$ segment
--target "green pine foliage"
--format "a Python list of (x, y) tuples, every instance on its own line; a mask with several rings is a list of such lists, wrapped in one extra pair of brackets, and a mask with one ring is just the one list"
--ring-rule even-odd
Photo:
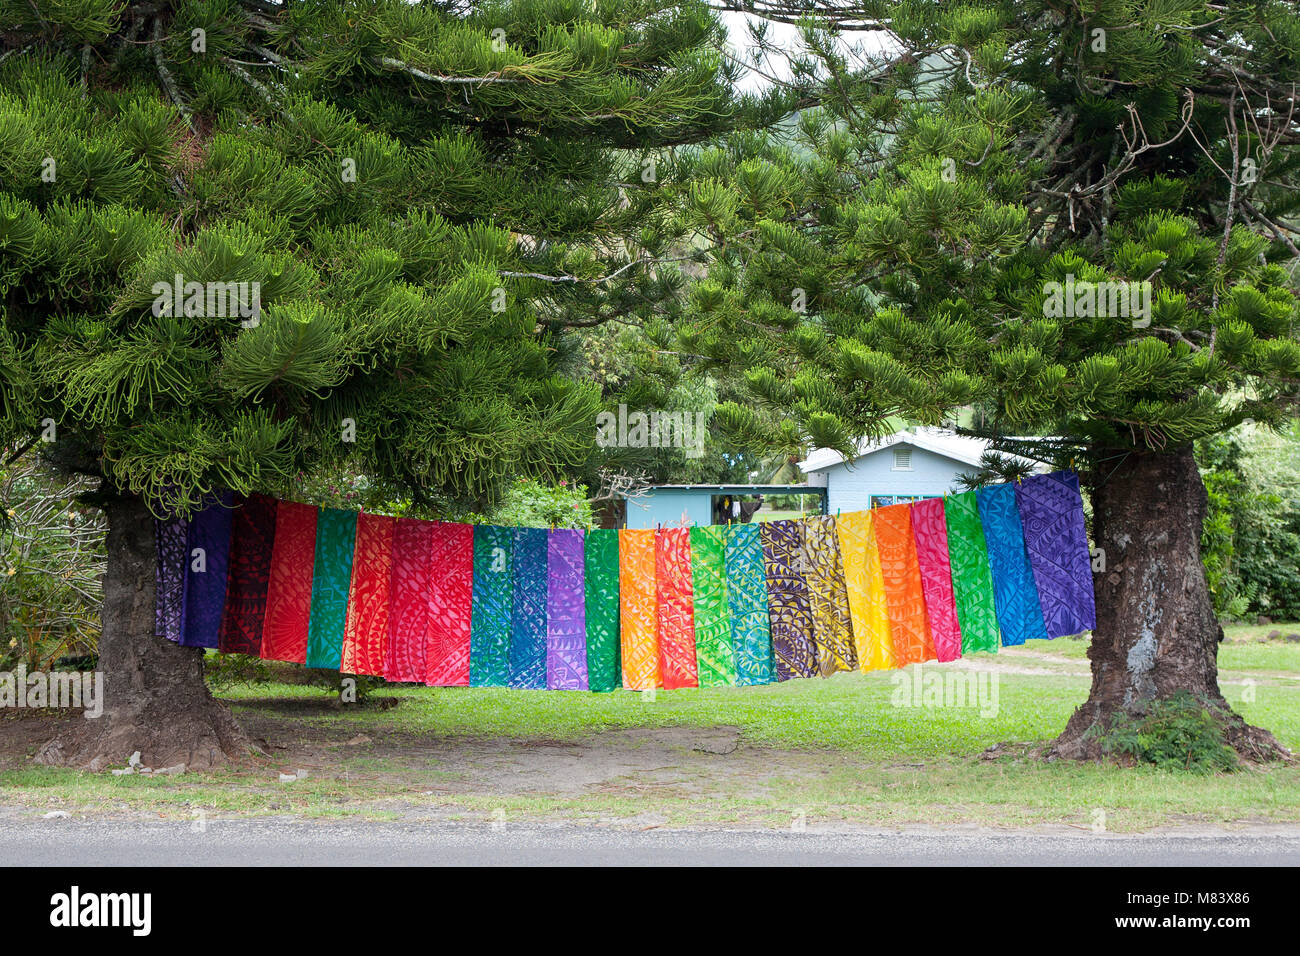
[[(986, 430), (995, 436), (1049, 434), (1060, 438), (1043, 457), (1097, 463), (1132, 449), (1169, 450), (1250, 420), (1272, 428), (1286, 423), (1300, 398), (1300, 343), (1295, 292), (1300, 224), (1300, 132), (1293, 106), (1300, 69), (1300, 4), (1278, 0), (1225, 7), (1192, 0), (1076, 4), (912, 1), (841, 8), (819, 3), (792, 58), (792, 83), (811, 105), (781, 134), (731, 136), (723, 145), (683, 155), (676, 226), (710, 253), (708, 277), (693, 288), (681, 344), (711, 376), (728, 375), (739, 395), (718, 410), (718, 423), (741, 442), (794, 452), (811, 444), (847, 449), (857, 437), (887, 431), (891, 415), (940, 424), (968, 404), (992, 409)], [(1118, 283), (1137, 293), (1150, 282), (1150, 308), (1135, 316), (1108, 299), (1067, 306), (1052, 283)], [(845, 44), (886, 35), (868, 63), (845, 54)], [(763, 15), (799, 19), (800, 4), (764, 3)]]
[[(523, 0), (477, 6), (467, 14), (451, 3), (200, 0), (163, 4), (114, 0), (0, 0), (0, 445), (56, 440), (46, 456), (161, 506), (189, 509), (212, 487), (293, 491), (294, 475), (346, 459), (377, 482), (425, 498), (487, 499), (512, 475), (554, 480), (581, 470), (591, 455), (601, 389), (560, 367), (571, 326), (652, 313), (681, 280), (648, 266), (661, 251), (653, 181), (639, 175), (655, 152), (702, 139), (742, 116), (717, 51), (721, 26), (706, 6), (638, 0)], [(178, 277), (203, 284), (256, 282), (261, 304), (255, 321), (204, 305), (160, 308), (158, 290)]]

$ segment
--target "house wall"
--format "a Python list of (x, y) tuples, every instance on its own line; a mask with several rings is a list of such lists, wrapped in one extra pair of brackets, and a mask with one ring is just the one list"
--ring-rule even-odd
[(885, 448), (858, 459), (850, 465), (842, 463), (818, 470), (827, 476), (828, 496), (828, 512), (832, 514), (870, 509), (872, 497), (878, 495), (940, 496), (951, 491), (960, 490), (956, 480), (961, 474), (975, 472), (973, 466), (912, 446), (911, 471), (893, 471), (894, 447)]
[(684, 511), (688, 522), (700, 525), (710, 525), (713, 490), (657, 489), (638, 497), (626, 499), (626, 528), (633, 529), (680, 526)]

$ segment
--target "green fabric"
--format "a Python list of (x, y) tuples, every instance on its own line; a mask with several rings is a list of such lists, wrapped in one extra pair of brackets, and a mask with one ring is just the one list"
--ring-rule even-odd
[(588, 532), (585, 537), (584, 569), (585, 580), (586, 647), (589, 689), (593, 691), (612, 691), (622, 687), (620, 634), (619, 577), (619, 542), (617, 530), (602, 529)]
[(944, 507), (953, 589), (960, 627), (963, 654), (981, 651), (994, 652), (998, 650), (1000, 633), (996, 615), (993, 583), (987, 553), (983, 527), (978, 509), (976, 491), (945, 497)]
[(317, 517), (314, 563), (305, 667), (340, 670), (350, 589), (357, 516), (357, 512), (323, 507)]
[(726, 526), (695, 526), (690, 529), (691, 559), (695, 638), (699, 687), (734, 686), (737, 681), (735, 653), (732, 641), (728, 602), (725, 558)]
[(479, 525), (474, 528), (470, 679), (470, 686), (508, 686), (510, 673), (509, 656), (512, 633), (513, 588), (513, 528)]

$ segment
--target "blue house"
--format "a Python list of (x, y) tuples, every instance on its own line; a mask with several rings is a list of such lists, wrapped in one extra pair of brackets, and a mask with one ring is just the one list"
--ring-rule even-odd
[(857, 455), (849, 461), (829, 449), (817, 449), (798, 465), (808, 483), (797, 485), (696, 485), (676, 484), (653, 486), (624, 496), (625, 528), (649, 528), (747, 521), (762, 495), (818, 495), (820, 513), (850, 512), (941, 495), (961, 489), (961, 475), (978, 473), (989, 442), (936, 428), (917, 428), (899, 432), (884, 439), (859, 443)]
[(961, 435), (939, 428), (916, 428), (898, 432), (884, 439), (860, 442), (857, 456), (847, 461), (839, 453), (826, 449), (815, 450), (799, 466), (810, 485), (826, 489), (828, 513), (856, 511), (930, 497), (936, 497), (961, 489), (960, 480), (963, 474), (977, 474), (981, 469), (981, 460), (989, 445), (986, 440)]

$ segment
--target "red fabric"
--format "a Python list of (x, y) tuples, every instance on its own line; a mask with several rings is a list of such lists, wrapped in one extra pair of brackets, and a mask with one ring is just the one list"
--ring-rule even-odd
[(693, 597), (689, 528), (659, 529), (656, 534), (656, 583), (657, 631), (663, 687), (667, 689), (690, 687), (698, 687), (697, 659), (694, 632)]
[(396, 518), (362, 512), (358, 517), (349, 602), (341, 668), (342, 673), (383, 676), (388, 629), (392, 551)]
[(930, 498), (912, 503), (912, 526), (928, 619), (937, 659), (942, 663), (960, 658), (962, 642), (952, 582), (943, 498)]
[(468, 686), (470, 681), (470, 638), (473, 567), (473, 525), (438, 523), (432, 526), (430, 537), (430, 585), (428, 591), (425, 682), (432, 686)]
[(396, 682), (424, 682), (426, 675), (426, 638), (429, 603), (428, 595), (431, 575), (430, 557), (433, 523), (411, 518), (400, 518), (396, 523), (393, 540), (390, 586), (390, 605), (384, 679)]
[(279, 501), (276, 510), (276, 524), (260, 653), (263, 659), (305, 664), (314, 566), (317, 507), (295, 502)]

